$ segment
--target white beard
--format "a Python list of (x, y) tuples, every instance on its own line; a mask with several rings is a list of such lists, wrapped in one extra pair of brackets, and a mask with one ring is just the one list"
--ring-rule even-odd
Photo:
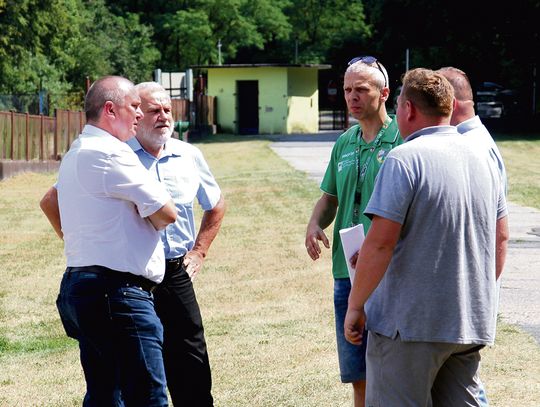
[(139, 136), (146, 145), (155, 149), (158, 149), (164, 146), (166, 142), (170, 139), (174, 129), (170, 129), (165, 133), (161, 133), (158, 135), (154, 135), (150, 132), (143, 131)]

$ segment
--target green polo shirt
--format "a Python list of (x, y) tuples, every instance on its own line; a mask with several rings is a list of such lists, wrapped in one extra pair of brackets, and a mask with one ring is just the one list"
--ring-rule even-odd
[[(396, 121), (394, 116), (390, 116), (392, 120), (386, 126), (378, 138), (367, 144), (360, 136), (361, 130), (359, 125), (353, 126), (340, 136), (333, 147), (330, 160), (321, 184), (321, 191), (338, 197), (338, 208), (334, 224), (334, 228), (332, 248), (333, 272), (334, 278), (349, 278), (348, 272), (338, 230), (362, 223), (366, 234), (371, 224), (370, 219), (363, 214), (373, 190), (376, 176), (386, 156), (390, 150), (403, 142), (400, 136)], [(365, 174), (362, 182), (359, 176), (359, 171), (364, 168)], [(355, 205), (355, 195), (358, 203)]]

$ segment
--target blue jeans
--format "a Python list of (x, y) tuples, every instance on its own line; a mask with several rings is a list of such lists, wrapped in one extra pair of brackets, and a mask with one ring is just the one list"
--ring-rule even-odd
[(57, 302), (57, 307), (67, 335), (79, 341), (80, 358), (88, 388), (82, 406), (168, 406), (162, 351), (163, 328), (154, 310), (153, 298), (152, 294), (126, 280), (127, 274), (96, 266), (88, 267), (68, 267), (63, 277)]
[(353, 345), (346, 340), (344, 334), (344, 322), (348, 306), (348, 299), (351, 288), (351, 283), (349, 278), (343, 278), (339, 279), (334, 279), (334, 305), (338, 356), (341, 380), (344, 383), (352, 383), (357, 381), (366, 379), (366, 358), (367, 334), (364, 332), (364, 339), (361, 345)]

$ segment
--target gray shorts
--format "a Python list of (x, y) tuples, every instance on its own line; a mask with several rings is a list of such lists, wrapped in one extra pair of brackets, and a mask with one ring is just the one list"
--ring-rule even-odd
[(437, 406), (441, 407), (460, 406), (485, 406), (480, 397), (483, 388), (478, 375), (480, 361), (479, 344), (458, 344), (434, 342), (402, 342), (399, 337), (392, 339), (370, 331), (368, 335), (367, 356), (367, 372), (366, 407), (380, 407)]

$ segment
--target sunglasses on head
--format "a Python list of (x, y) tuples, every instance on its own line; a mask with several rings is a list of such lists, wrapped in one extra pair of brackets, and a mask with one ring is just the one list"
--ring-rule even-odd
[(377, 67), (382, 74), (384, 79), (384, 87), (387, 87), (387, 78), (381, 66), (381, 65), (375, 57), (371, 56), (359, 56), (361, 57), (356, 57), (350, 60), (348, 63), (349, 66), (357, 62), (361, 62), (368, 65), (373, 65), (371, 64), (375, 63)]

